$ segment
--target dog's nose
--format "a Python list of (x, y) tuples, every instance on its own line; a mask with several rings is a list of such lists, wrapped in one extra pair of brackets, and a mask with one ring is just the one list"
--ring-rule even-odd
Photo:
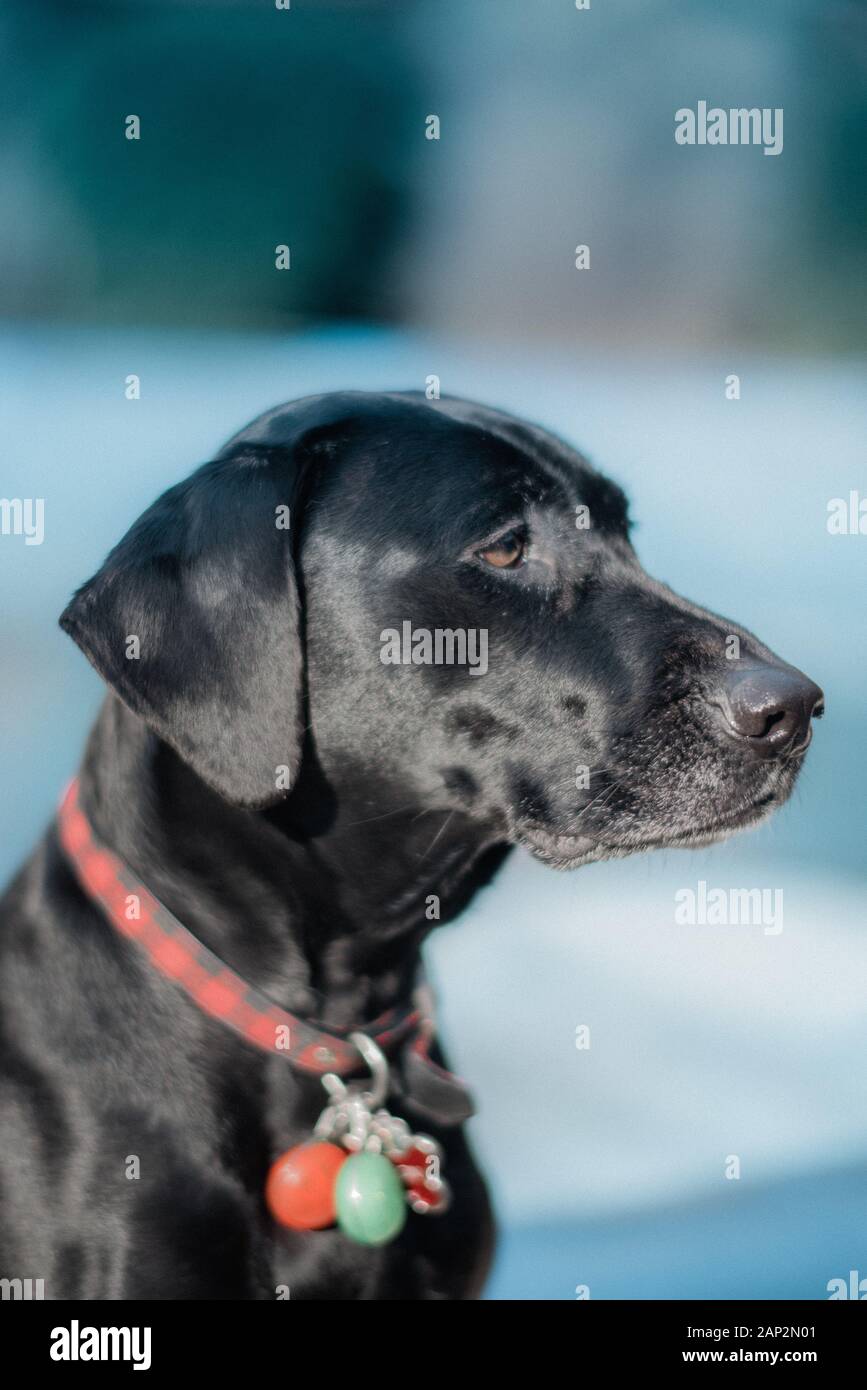
[(796, 668), (763, 665), (732, 673), (727, 678), (717, 704), (731, 733), (748, 742), (755, 754), (765, 759), (803, 751), (809, 744), (812, 734), (812, 718), (824, 713), (824, 696), (820, 688)]

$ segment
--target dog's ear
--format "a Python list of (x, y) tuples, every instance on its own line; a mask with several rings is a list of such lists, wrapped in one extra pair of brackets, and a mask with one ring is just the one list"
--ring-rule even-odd
[(97, 573), (73, 598), (59, 621), (118, 695), (215, 790), (233, 803), (258, 808), (284, 796), (300, 762), (303, 715), (303, 663), (300, 607), (292, 552), (304, 479), (311, 453), (298, 447), (238, 444), (162, 495), (137, 521)]

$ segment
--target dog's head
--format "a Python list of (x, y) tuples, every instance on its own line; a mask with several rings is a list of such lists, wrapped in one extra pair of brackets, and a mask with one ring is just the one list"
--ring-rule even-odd
[(459, 812), (503, 840), (523, 843), (547, 862), (563, 867), (655, 846), (707, 843), (766, 817), (792, 790), (822, 701), (821, 690), (743, 629), (682, 599), (643, 572), (631, 544), (624, 494), (555, 437), (496, 411), (455, 400), (431, 402), (413, 393), (340, 393), (283, 406), (255, 421), (208, 464), (148, 509), (60, 619), (124, 701), (225, 799), (255, 808), (286, 796), (306, 749), (334, 788), (337, 816), (343, 775), (394, 788), (410, 808)]

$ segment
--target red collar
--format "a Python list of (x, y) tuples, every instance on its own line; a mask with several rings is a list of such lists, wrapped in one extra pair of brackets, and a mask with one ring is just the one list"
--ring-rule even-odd
[[(111, 925), (144, 952), (153, 967), (185, 993), (204, 1013), (226, 1025), (259, 1050), (282, 1057), (299, 1070), (318, 1076), (331, 1072), (345, 1078), (368, 1069), (353, 1041), (283, 1010), (234, 972), (203, 944), (136, 878), (125, 862), (98, 841), (80, 805), (78, 779), (74, 779), (64, 795), (58, 811), (59, 840), (85, 893), (100, 906)], [(443, 1124), (459, 1123), (474, 1110), (462, 1082), (430, 1059), (429, 1050), (434, 1038), (434, 1021), (424, 1002), (424, 986), (410, 1003), (390, 1010), (357, 1030), (371, 1037), (387, 1056), (406, 1043), (405, 1090), (416, 1107)]]

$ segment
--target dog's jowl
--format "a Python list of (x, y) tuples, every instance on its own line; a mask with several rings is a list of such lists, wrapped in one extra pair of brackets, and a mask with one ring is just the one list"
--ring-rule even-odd
[(492, 1248), (493, 1218), (463, 1127), (472, 1105), (441, 1053), (420, 965), (421, 943), (437, 921), (452, 922), (517, 844), (559, 869), (660, 846), (705, 844), (763, 820), (791, 794), (822, 702), (820, 689), (743, 629), (683, 599), (644, 572), (633, 549), (624, 493), (553, 435), (489, 408), (408, 393), (317, 396), (271, 410), (150, 507), (69, 603), (60, 622), (107, 682), (107, 697), (55, 822), (2, 901), (2, 1140), (0, 1277), (39, 1277), (47, 1299), (406, 1299), (475, 1297), (482, 1287)]

